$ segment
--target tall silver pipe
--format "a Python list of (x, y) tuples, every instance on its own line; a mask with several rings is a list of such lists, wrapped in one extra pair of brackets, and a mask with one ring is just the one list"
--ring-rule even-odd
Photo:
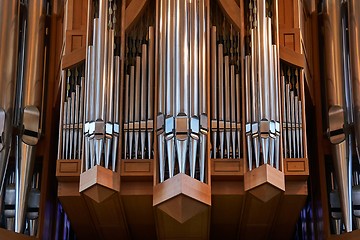
[(135, 68), (134, 66), (130, 66), (130, 79), (129, 77), (130, 85), (129, 106), (129, 124), (128, 128), (129, 128), (128, 132), (129, 152), (129, 159), (132, 159), (133, 153), (133, 144), (134, 130), (133, 125), (134, 127), (134, 114), (135, 88)]
[(118, 104), (115, 104), (120, 102), (120, 58), (119, 56), (115, 56), (115, 61), (114, 59), (115, 65), (115, 74), (114, 76), (115, 80), (114, 99), (114, 132), (112, 148), (112, 171), (116, 171), (117, 158), (118, 146), (118, 141), (120, 129), (119, 128), (120, 116), (120, 112)]
[(114, 42), (115, 34), (113, 29), (108, 29), (108, 46), (107, 53), (108, 51), (107, 68), (107, 75), (106, 82), (107, 80), (106, 89), (106, 113), (105, 136), (105, 168), (109, 168), (110, 159), (112, 151), (113, 130), (114, 126), (114, 106), (119, 103), (114, 103), (114, 68), (115, 70), (114, 61)]
[(250, 69), (251, 65), (250, 64), (251, 56), (245, 56), (245, 100), (246, 98), (245, 105), (246, 103), (245, 110), (245, 119), (246, 137), (247, 151), (248, 167), (250, 172), (252, 169), (253, 161), (253, 157), (251, 129), (251, 120), (252, 122), (251, 114), (251, 110), (252, 104), (255, 104), (255, 102), (252, 102), (251, 93), (251, 76)]
[(225, 98), (224, 106), (225, 110), (225, 128), (226, 144), (226, 148), (227, 158), (230, 158), (231, 133), (230, 118), (231, 114), (230, 109), (231, 109), (230, 96), (230, 75), (229, 71), (230, 69), (229, 60), (229, 56), (227, 55), (225, 56), (224, 57), (224, 70), (225, 90), (224, 94)]
[(236, 104), (240, 104), (240, 102), (235, 102), (237, 98), (236, 95), (236, 86), (235, 69), (235, 65), (231, 65), (230, 68), (230, 91), (231, 99), (233, 99), (233, 101), (231, 103), (231, 131), (232, 151), (232, 158), (236, 158), (236, 133), (237, 135), (236, 128)]
[(216, 33), (217, 31), (216, 26), (212, 26), (211, 31), (211, 97), (212, 101), (211, 116), (211, 120), (212, 148), (212, 157), (216, 159), (217, 139), (217, 134), (218, 128), (217, 124), (218, 120), (217, 114), (218, 108), (218, 96), (217, 98), (218, 93), (217, 88), (218, 90), (217, 77), (217, 50)]
[(140, 93), (141, 69), (141, 57), (137, 55), (136, 59), (135, 74), (135, 84), (134, 113), (134, 159), (138, 158), (139, 143), (140, 127), (139, 129), (140, 121), (140, 111), (141, 111), (140, 107), (141, 103), (139, 101), (141, 100), (140, 96), (141, 92)]
[(252, 115), (252, 124), (251, 128), (253, 141), (255, 161), (255, 168), (259, 167), (260, 163), (260, 148), (259, 139), (260, 141), (259, 122), (260, 118), (259, 117), (259, 94), (258, 87), (259, 83), (258, 79), (259, 79), (258, 71), (259, 71), (258, 67), (259, 63), (258, 64), (257, 44), (258, 39), (257, 38), (257, 33), (256, 28), (250, 30), (251, 38), (251, 79), (252, 107), (251, 111)]
[[(280, 92), (279, 88), (280, 88), (279, 82), (280, 78), (279, 69), (279, 61), (278, 54), (277, 49), (278, 51), (277, 45), (274, 44), (272, 45), (273, 49), (273, 53), (274, 69), (274, 73), (275, 93), (275, 119), (274, 117), (275, 123), (275, 156), (274, 154), (275, 162), (275, 168), (278, 169), (280, 168), (280, 107), (281, 104), (280, 99), (280, 95), (279, 97)], [(300, 117), (301, 119), (301, 114)]]
[(154, 82), (155, 74), (154, 76), (155, 64), (154, 65), (155, 57), (155, 48), (154, 27), (150, 25), (149, 30), (149, 36), (148, 43), (149, 47), (148, 54), (148, 88), (147, 86), (148, 91), (147, 95), (148, 99), (147, 100), (148, 104), (147, 111), (147, 125), (148, 133), (147, 140), (148, 158), (149, 160), (152, 156), (153, 140), (153, 131), (154, 125), (153, 127), (154, 111)]
[(261, 145), (263, 156), (263, 160), (265, 164), (268, 162), (269, 145), (268, 132), (269, 127), (268, 126), (270, 118), (269, 91), (269, 69), (268, 46), (267, 21), (266, 12), (266, 6), (265, 1), (259, 0), (257, 2), (257, 8), (258, 12), (257, 16), (258, 24), (257, 30), (258, 34), (257, 49), (258, 61), (258, 75), (259, 107), (260, 126), (261, 140)]
[(325, 35), (325, 59), (327, 86), (327, 90), (329, 130), (329, 136), (332, 146), (333, 158), (337, 180), (339, 187), (339, 191), (340, 199), (346, 232), (352, 231), (352, 215), (351, 186), (351, 175), (352, 157), (349, 153), (349, 143), (350, 137), (346, 134), (344, 129), (346, 112), (351, 109), (346, 109), (345, 95), (343, 60), (342, 26), (341, 5), (341, 1), (335, 1), (325, 0), (324, 2), (323, 17), (325, 29), (324, 33)]
[(219, 126), (220, 148), (220, 158), (223, 159), (224, 157), (224, 148), (225, 128), (225, 116), (224, 95), (224, 69), (223, 44), (221, 43), (219, 44), (218, 45), (218, 79), (219, 85), (218, 94), (219, 92), (218, 99), (219, 99), (218, 103), (219, 118), (218, 116), (219, 122)]
[(23, 232), (25, 228), (25, 222), (28, 194), (29, 193), (35, 155), (35, 146), (38, 142), (40, 135), (41, 108), (42, 104), (42, 90), (45, 44), (45, 28), (46, 6), (46, 1), (42, 0), (28, 1), (27, 24), (28, 28), (25, 46), (24, 76), (23, 87), (24, 91), (23, 98), (23, 133), (18, 139), (19, 153), (16, 159), (16, 207), (15, 232)]
[(140, 96), (141, 100), (140, 121), (140, 147), (141, 159), (145, 159), (145, 147), (146, 127), (146, 122), (147, 118), (146, 111), (147, 105), (150, 105), (151, 103), (147, 101), (147, 87), (148, 83), (147, 70), (148, 59), (147, 55), (147, 46), (146, 44), (142, 44), (142, 49), (141, 54), (142, 52), (141, 61), (141, 92)]
[[(195, 168), (198, 155), (198, 145), (206, 142), (206, 139), (199, 140), (199, 135), (202, 128), (207, 129), (207, 124), (201, 125), (200, 120), (207, 119), (200, 116), (206, 107), (205, 97), (200, 94), (206, 92), (205, 77), (205, 50), (206, 46), (205, 31), (205, 19), (200, 20), (199, 17), (205, 17), (205, 10), (199, 5), (204, 5), (204, 1), (180, 1), (160, 0), (159, 39), (158, 52), (159, 50), (159, 60), (163, 65), (159, 67), (159, 111), (157, 124), (157, 130), (159, 138), (159, 142), (165, 140), (167, 155), (166, 154), (169, 170), (169, 178), (175, 174), (175, 159), (178, 160), (179, 172), (184, 173), (188, 162), (190, 167), (190, 176), (195, 177)], [(165, 158), (162, 154), (164, 149), (159, 146), (159, 153), (160, 181), (162, 181), (164, 174), (162, 174)], [(200, 147), (200, 160), (205, 159), (204, 148)], [(200, 92), (199, 85), (204, 88)], [(199, 64), (204, 64), (200, 68)], [(199, 165), (204, 165), (201, 161)]]
[(165, 178), (165, 151), (166, 153), (164, 136), (165, 132), (165, 105), (166, 101), (165, 97), (166, 85), (166, 36), (167, 38), (166, 29), (166, 3), (168, 3), (164, 0), (158, 4), (159, 10), (158, 9), (159, 15), (158, 23), (159, 29), (159, 43), (155, 46), (158, 51), (159, 60), (158, 89), (158, 104), (157, 123), (157, 127), (156, 125), (158, 139), (159, 161), (159, 168), (160, 182), (163, 182)]
[(8, 0), (0, 1), (0, 8), (2, 12), (0, 16), (0, 24), (1, 28), (0, 37), (0, 74), (1, 78), (0, 85), (1, 92), (0, 97), (0, 196), (3, 192), (3, 187), (5, 179), (5, 175), (9, 159), (12, 139), (12, 126), (14, 105), (15, 87), (17, 66), (18, 54), (19, 15), (19, 1)]
[(355, 134), (357, 155), (360, 162), (360, 64), (358, 58), (360, 55), (360, 35), (359, 31), (360, 27), (360, 18), (359, 14), (360, 10), (360, 2), (355, 0), (348, 0), (348, 18), (349, 40), (350, 69), (352, 82), (352, 88), (354, 109), (355, 125), (354, 123), (355, 130)]

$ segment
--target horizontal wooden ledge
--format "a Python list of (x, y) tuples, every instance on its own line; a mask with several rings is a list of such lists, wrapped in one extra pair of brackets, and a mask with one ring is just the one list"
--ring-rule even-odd
[(284, 168), (285, 178), (289, 180), (305, 180), (308, 178), (309, 174), (309, 166), (308, 159), (306, 158), (285, 158), (283, 162), (284, 162)]
[(243, 159), (211, 159), (211, 173), (212, 179), (242, 179), (244, 175), (244, 172)]
[(122, 159), (121, 162), (120, 175), (122, 179), (129, 180), (134, 180), (138, 181), (145, 180), (151, 180), (154, 174), (154, 168), (153, 159)]
[(56, 165), (56, 176), (59, 182), (67, 182), (71, 181), (75, 182), (79, 182), (81, 171), (81, 160), (79, 159), (58, 159)]
[(291, 49), (283, 46), (279, 46), (280, 55), (279, 53), (279, 55), (281, 60), (282, 60), (292, 65), (294, 65), (298, 67), (303, 68), (305, 67), (305, 58), (303, 54), (297, 53)]
[(86, 47), (82, 47), (73, 51), (70, 53), (63, 56), (62, 65), (62, 70), (67, 69), (80, 63), (86, 59)]

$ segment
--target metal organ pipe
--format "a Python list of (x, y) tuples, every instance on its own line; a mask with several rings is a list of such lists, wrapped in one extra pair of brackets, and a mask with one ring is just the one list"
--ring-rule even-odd
[(346, 81), (344, 73), (343, 56), (343, 50), (342, 27), (342, 15), (341, 13), (342, 5), (341, 1), (333, 1), (325, 0), (323, 12), (325, 44), (325, 58), (327, 86), (328, 116), (329, 127), (328, 131), (329, 135), (329, 139), (332, 144), (333, 160), (339, 189), (339, 193), (344, 223), (346, 231), (352, 231), (352, 213), (351, 186), (351, 168), (352, 162), (350, 137), (344, 129), (348, 123), (346, 121), (347, 112), (352, 110), (346, 105), (345, 90)]
[(10, 152), (12, 131), (11, 127), (13, 118), (12, 114), (14, 107), (14, 101), (16, 77), (17, 63), (18, 58), (17, 57), (19, 26), (19, 5), (19, 1), (9, 0), (0, 1), (0, 9), (2, 9), (2, 13), (0, 17), (0, 24), (1, 28), (0, 37), (0, 74), (1, 78), (0, 85), (1, 92), (0, 99), (0, 193), (3, 192), (2, 189), (4, 183), (6, 170)]
[[(159, 151), (160, 183), (167, 177), (170, 178), (179, 172), (186, 173), (202, 181), (205, 179), (204, 173), (207, 126), (201, 123), (207, 122), (206, 101), (206, 78), (205, 74), (206, 64), (205, 58), (206, 44), (206, 33), (205, 35), (206, 23), (205, 4), (204, 0), (197, 1), (163, 0), (159, 0), (159, 10), (160, 14), (159, 23), (159, 44), (158, 48), (159, 54), (159, 97), (157, 129)], [(196, 176), (196, 168), (198, 160), (201, 168), (199, 177)], [(168, 174), (165, 174), (165, 165), (168, 165)], [(189, 166), (190, 172), (186, 172), (186, 166)], [(166, 153), (164, 150), (163, 142), (166, 147)]]
[[(277, 12), (277, 1), (273, 2), (271, 6), (266, 0), (249, 1), (250, 46), (249, 57), (246, 57), (246, 65), (249, 64), (249, 69), (245, 70), (246, 91), (251, 91), (251, 96), (246, 96), (246, 108), (252, 108), (246, 111), (247, 115), (246, 124), (249, 170), (253, 168), (252, 158), (255, 157), (255, 167), (259, 167), (261, 163), (268, 164), (278, 169), (280, 156), (279, 151), (280, 147), (280, 109), (279, 88), (278, 60), (277, 45), (273, 43), (273, 32), (272, 25), (277, 26), (272, 17), (272, 11)], [(251, 75), (251, 84), (249, 80)], [(250, 115), (251, 117), (251, 125), (250, 122)]]
[[(116, 22), (118, 6), (118, 1), (98, 1), (98, 12), (93, 20), (93, 30), (88, 32), (93, 34), (92, 41), (88, 43), (88, 50), (86, 58), (86, 90), (84, 94), (85, 104), (84, 109), (85, 115), (84, 124), (85, 152), (84, 161), (85, 171), (96, 165), (101, 165), (114, 171), (116, 170), (117, 149), (119, 129), (119, 101), (120, 97), (119, 93), (120, 83), (120, 63), (119, 56), (115, 56), (115, 50), (120, 47), (115, 45), (116, 33)], [(89, 9), (93, 9), (93, 1), (89, 1)]]
[(40, 137), (41, 111), (42, 106), (43, 74), (45, 48), (45, 30), (46, 8), (46, 0), (37, 0), (27, 2), (26, 33), (25, 42), (23, 78), (23, 97), (21, 105), (22, 107), (22, 114), (23, 132), (18, 138), (18, 142), (19, 146), (17, 150), (16, 165), (16, 203), (15, 232), (23, 232), (25, 228), (25, 219), (26, 215), (28, 198), (33, 170), (35, 154), (35, 147)]

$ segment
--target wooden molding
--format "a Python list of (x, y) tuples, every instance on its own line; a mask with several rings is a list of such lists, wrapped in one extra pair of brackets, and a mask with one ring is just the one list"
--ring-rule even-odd
[(86, 56), (86, 49), (85, 47), (74, 50), (70, 53), (63, 56), (62, 65), (62, 69), (66, 69), (71, 68), (71, 67), (76, 65), (85, 60)]
[(292, 65), (299, 66), (297, 67), (304, 68), (305, 66), (305, 58), (303, 54), (297, 53), (287, 47), (279, 46), (280, 55), (280, 59)]
[(134, 159), (128, 160), (124, 159), (122, 160), (121, 161), (121, 170), (120, 174), (122, 179), (129, 179), (133, 178), (138, 181), (139, 181), (139, 179), (145, 180), (146, 179), (152, 179), (153, 175), (153, 159)]
[(125, 31), (127, 31), (136, 21), (140, 16), (146, 5), (147, 1), (148, 0), (132, 0), (128, 6), (126, 7), (125, 18)]
[(153, 205), (155, 206), (172, 198), (178, 195), (183, 194), (210, 206), (211, 204), (211, 191), (210, 186), (206, 184), (199, 181), (183, 173), (180, 173), (169, 179), (161, 183), (154, 186), (153, 194)]
[(224, 13), (228, 18), (230, 22), (234, 25), (235, 29), (239, 31), (241, 29), (242, 23), (240, 12), (240, 9), (235, 0), (217, 0), (221, 8), (223, 9)]
[(103, 201), (109, 197), (114, 193), (120, 191), (120, 174), (112, 171), (101, 166), (96, 165), (89, 170), (80, 174), (80, 182), (79, 191), (83, 193), (99, 203)]
[(242, 178), (244, 175), (244, 168), (243, 159), (211, 159), (211, 175), (213, 179), (224, 178), (228, 177), (235, 178), (233, 177)]
[(305, 180), (308, 178), (309, 174), (309, 168), (308, 159), (306, 158), (285, 158), (284, 161), (284, 171), (286, 179), (293, 180)]
[(81, 160), (79, 159), (68, 160), (58, 159), (56, 165), (56, 176), (59, 182), (60, 181), (79, 181), (80, 177), (81, 169)]

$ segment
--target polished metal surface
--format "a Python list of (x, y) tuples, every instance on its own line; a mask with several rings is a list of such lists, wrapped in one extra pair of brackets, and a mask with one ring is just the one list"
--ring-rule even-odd
[(0, 194), (2, 191), (11, 147), (12, 135), (12, 124), (14, 105), (14, 100), (18, 53), (19, 18), (19, 1), (5, 0), (0, 2), (1, 15), (0, 16), (0, 24), (1, 28), (0, 35), (0, 77), (1, 75), (0, 86), (1, 91), (0, 98)]
[(27, 13), (26, 17), (27, 25), (26, 36), (25, 41), (23, 79), (23, 97), (21, 105), (23, 110), (22, 121), (23, 127), (23, 131), (21, 135), (17, 137), (17, 142), (18, 146), (16, 160), (16, 206), (15, 231), (20, 233), (25, 231), (25, 220), (27, 208), (28, 197), (30, 189), (31, 179), (33, 170), (35, 154), (35, 147), (40, 137), (40, 131), (42, 103), (43, 79), (43, 70), (45, 58), (44, 53), (46, 52), (45, 43), (45, 30), (46, 4), (46, 0), (38, 0), (27, 2)]
[(350, 73), (352, 81), (352, 93), (353, 98), (354, 110), (355, 124), (354, 122), (356, 141), (356, 145), (357, 155), (360, 162), (360, 64), (359, 60), (360, 52), (360, 14), (359, 16), (360, 8), (360, 2), (356, 0), (348, 0), (348, 21), (349, 43), (350, 67)]
[[(159, 153), (160, 182), (179, 173), (185, 173), (202, 181), (205, 180), (206, 139), (207, 131), (206, 78), (206, 36), (205, 32), (206, 26), (205, 1), (159, 0), (159, 40), (158, 49), (159, 55), (158, 106), (157, 129)], [(199, 164), (200, 175), (196, 176), (196, 168)], [(160, 146), (163, 142), (166, 147)]]
[(335, 170), (335, 174), (339, 187), (339, 191), (342, 213), (346, 232), (352, 231), (352, 222), (351, 179), (351, 172), (352, 162), (350, 137), (346, 133), (345, 129), (347, 122), (348, 111), (352, 111), (348, 107), (346, 99), (346, 90), (347, 80), (345, 76), (344, 65), (344, 51), (343, 36), (342, 5), (341, 1), (324, 0), (323, 17), (324, 30), (325, 46), (325, 75), (327, 83), (327, 91), (328, 115), (329, 128), (328, 130), (330, 142), (332, 143), (332, 153)]

